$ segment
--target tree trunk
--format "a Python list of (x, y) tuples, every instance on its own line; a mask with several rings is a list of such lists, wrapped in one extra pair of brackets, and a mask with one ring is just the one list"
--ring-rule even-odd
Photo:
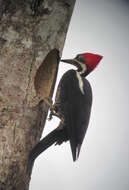
[(36, 12), (36, 7), (33, 12), (30, 7), (32, 0), (0, 0), (0, 190), (28, 190), (29, 186), (30, 177), (26, 170), (28, 160), (28, 156), (33, 147), (39, 142), (45, 123), (48, 110), (48, 107), (42, 99), (45, 98), (51, 98), (53, 93), (58, 67), (59, 60), (63, 47), (69, 23), (72, 13), (75, 1), (76, 0), (42, 0)]

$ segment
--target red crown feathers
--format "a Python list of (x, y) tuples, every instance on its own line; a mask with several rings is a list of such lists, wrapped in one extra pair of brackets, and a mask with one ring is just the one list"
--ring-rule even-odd
[(89, 53), (85, 53), (81, 55), (85, 58), (86, 66), (87, 64), (89, 71), (90, 69), (90, 72), (94, 70), (99, 63), (100, 61), (103, 57), (103, 56), (97, 54)]

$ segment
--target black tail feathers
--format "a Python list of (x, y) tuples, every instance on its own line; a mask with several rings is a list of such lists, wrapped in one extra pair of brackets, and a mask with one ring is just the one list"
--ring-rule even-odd
[(55, 143), (59, 145), (63, 143), (63, 142), (68, 140), (66, 133), (64, 129), (59, 129), (57, 128), (51, 132), (45, 137), (34, 147), (30, 153), (28, 161), (28, 165), (27, 170), (31, 171), (31, 170), (33, 166), (33, 164), (36, 158), (44, 151), (48, 148)]

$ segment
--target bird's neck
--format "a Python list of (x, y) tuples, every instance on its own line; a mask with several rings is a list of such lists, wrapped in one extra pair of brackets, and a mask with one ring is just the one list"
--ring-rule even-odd
[(86, 64), (81, 62), (76, 59), (74, 59), (76, 62), (78, 66), (78, 70), (77, 71), (81, 77), (85, 77), (87, 74), (87, 68)]
[(85, 67), (82, 67), (80, 66), (77, 71), (78, 73), (81, 77), (85, 77), (87, 74), (87, 69), (85, 65), (83, 66)]
[(84, 93), (84, 85), (83, 80), (79, 72), (77, 70), (76, 72), (76, 76), (78, 81), (79, 87), (80, 90), (83, 95)]

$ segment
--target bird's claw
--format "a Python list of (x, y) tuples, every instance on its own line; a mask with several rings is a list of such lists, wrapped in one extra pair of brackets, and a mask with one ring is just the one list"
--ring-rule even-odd
[(52, 119), (54, 114), (54, 110), (50, 109), (51, 112), (50, 112), (48, 120), (50, 121)]
[(53, 119), (51, 112), (48, 118), (48, 121), (52, 120), (52, 117)]
[(54, 104), (52, 108), (50, 108), (50, 112), (51, 111), (48, 119), (51, 120), (52, 118), (52, 116), (56, 116), (57, 117), (63, 122), (63, 119), (59, 113), (57, 112), (55, 106), (54, 108)]
[(64, 118), (58, 113), (56, 108), (53, 104), (51, 109), (50, 107), (50, 112), (51, 110), (48, 120), (51, 120), (53, 117), (54, 116), (58, 117), (61, 121), (60, 122), (59, 129), (60, 128), (61, 129), (63, 127), (60, 127), (62, 125), (63, 126), (64, 122)]
[(49, 106), (50, 110), (50, 114), (48, 120), (51, 120), (52, 118), (52, 116), (55, 116), (58, 117), (63, 123), (64, 119), (63, 120), (61, 116), (57, 111), (57, 109), (53, 103), (52, 105), (52, 100), (49, 98), (45, 98), (43, 99), (45, 103)]

